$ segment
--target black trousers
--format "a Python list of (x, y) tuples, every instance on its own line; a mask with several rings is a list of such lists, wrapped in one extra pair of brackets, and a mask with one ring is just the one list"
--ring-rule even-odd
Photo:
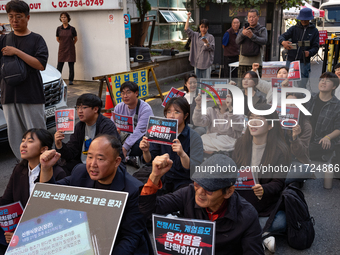
[[(69, 68), (69, 81), (73, 81), (74, 79), (74, 63), (76, 62), (68, 62)], [(62, 73), (62, 70), (65, 62), (58, 62), (57, 68), (60, 73)]]
[(236, 68), (233, 70), (231, 75), (230, 76), (230, 71), (229, 64), (234, 62), (238, 62), (239, 60), (239, 56), (230, 57), (226, 56), (224, 56), (224, 78), (238, 78), (238, 68)]

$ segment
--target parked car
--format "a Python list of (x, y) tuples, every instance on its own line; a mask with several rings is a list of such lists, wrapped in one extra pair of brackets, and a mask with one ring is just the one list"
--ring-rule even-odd
[[(43, 83), (46, 103), (45, 104), (46, 124), (48, 129), (55, 126), (55, 111), (63, 108), (67, 108), (67, 85), (63, 80), (59, 71), (51, 65), (47, 64), (46, 69), (41, 72)], [(2, 106), (0, 104), (0, 143), (8, 140), (7, 135), (7, 124), (2, 110)]]

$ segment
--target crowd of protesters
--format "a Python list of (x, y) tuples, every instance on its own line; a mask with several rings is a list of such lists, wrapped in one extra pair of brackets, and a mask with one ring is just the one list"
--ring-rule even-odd
[[(102, 100), (91, 93), (82, 94), (76, 101), (76, 110), (79, 120), (68, 142), (62, 142), (66, 135), (59, 130), (52, 136), (43, 125), (33, 123), (29, 126), (23, 126), (19, 142), (14, 143), (10, 137), (11, 148), (19, 153), (21, 160), (14, 170), (0, 202), (2, 206), (18, 201), (25, 206), (36, 182), (129, 192), (129, 195), (112, 254), (154, 254), (147, 228), (147, 219), (153, 213), (166, 214), (175, 212), (184, 218), (216, 221), (215, 254), (264, 254), (264, 247), (275, 253), (275, 235), (286, 233), (287, 226), (285, 209), (274, 210), (286, 185), (305, 181), (308, 175), (297, 178), (283, 173), (254, 173), (255, 185), (249, 190), (235, 191), (237, 172), (218, 172), (208, 179), (203, 172), (189, 171), (196, 166), (211, 166), (216, 164), (235, 167), (284, 166), (291, 164), (307, 164), (314, 160), (337, 163), (340, 153), (339, 137), (340, 133), (340, 105), (338, 89), (340, 76), (340, 64), (335, 66), (335, 73), (325, 72), (320, 77), (318, 91), (305, 106), (313, 115), (309, 118), (303, 115), (296, 126), (290, 130), (283, 130), (279, 122), (267, 121), (278, 118), (276, 111), (268, 115), (255, 115), (245, 99), (245, 115), (233, 115), (233, 97), (229, 94), (216, 106), (208, 108), (206, 116), (201, 113), (201, 94), (196, 95), (197, 78), (209, 77), (215, 45), (214, 37), (208, 33), (209, 21), (203, 20), (200, 25), (200, 33), (189, 30), (188, 25), (191, 14), (189, 13), (185, 29), (192, 40), (190, 63), (195, 67), (196, 75), (190, 74), (185, 80), (186, 96), (172, 98), (165, 104), (164, 117), (178, 121), (178, 135), (171, 146), (153, 143), (145, 136), (149, 117), (154, 115), (149, 104), (138, 98), (139, 87), (135, 82), (127, 81), (120, 88), (122, 102), (115, 107), (115, 113), (131, 116), (135, 119), (134, 132), (129, 135), (116, 128), (115, 122), (101, 114)], [(223, 41), (226, 63), (236, 60), (235, 52), (239, 52), (240, 65), (238, 71), (245, 97), (252, 97), (253, 108), (264, 111), (272, 108), (268, 104), (272, 99), (272, 91), (260, 77), (264, 45), (267, 39), (267, 30), (258, 24), (259, 12), (252, 8), (248, 13), (248, 26), (239, 29), (240, 22), (235, 18)], [(43, 70), (46, 65), (48, 52), (42, 37), (28, 30), (29, 9), (25, 1), (13, 0), (5, 5), (17, 42), (26, 37), (28, 47), (31, 40), (40, 42), (32, 46), (32, 52), (25, 52), (10, 46), (5, 46), (6, 36), (0, 38), (2, 56), (17, 55), (30, 69)], [(36, 119), (39, 111), (20, 99), (32, 95), (30, 103), (35, 102), (34, 107), (43, 107), (43, 93), (36, 93), (33, 88), (24, 97), (20, 97), (26, 90), (20, 91), (21, 86), (11, 88), (1, 79), (1, 98), (8, 124), (14, 118)], [(139, 167), (144, 164), (138, 171), (146, 171), (147, 177), (144, 183), (126, 172), (126, 163)], [(38, 72), (30, 72), (26, 86), (30, 86), (41, 92), (42, 84), (32, 82), (41, 79)], [(14, 234), (10, 232), (0, 235), (0, 245), (7, 246)], [(230, 125), (232, 121), (240, 123), (246, 120), (252, 121), (253, 125), (242, 128)], [(306, 62), (315, 52), (306, 48), (300, 60)], [(273, 212), (275, 217), (266, 232), (262, 230)], [(283, 67), (278, 70), (278, 77), (287, 78), (287, 69)], [(217, 127), (212, 124), (215, 118), (226, 120), (225, 124)], [(300, 13), (302, 20), (310, 18), (308, 10)], [(313, 29), (309, 22), (300, 22), (304, 29)], [(288, 94), (287, 98), (300, 98), (301, 94)], [(64, 12), (60, 18), (70, 20)], [(283, 46), (288, 48), (290, 43), (283, 42)], [(10, 112), (18, 108), (16, 115)], [(13, 128), (17, 136), (21, 132)], [(308, 73), (308, 64), (303, 68)], [(282, 36), (287, 40), (289, 33)], [(76, 36), (73, 32), (73, 39), (75, 44)]]

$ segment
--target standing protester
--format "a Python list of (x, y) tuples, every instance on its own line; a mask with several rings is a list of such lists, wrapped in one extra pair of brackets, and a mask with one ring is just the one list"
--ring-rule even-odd
[[(302, 80), (298, 83), (298, 87), (305, 88), (308, 81), (310, 70), (310, 58), (318, 53), (319, 47), (319, 34), (317, 29), (314, 25), (310, 23), (310, 20), (314, 19), (312, 11), (309, 7), (301, 9), (297, 19), (301, 21), (296, 25), (290, 28), (283, 34), (279, 38), (279, 42), (288, 52), (288, 58), (285, 65), (289, 68), (290, 62), (298, 60), (300, 61), (300, 65), (301, 75)], [(309, 46), (305, 46), (306, 42)]]
[(61, 74), (62, 72), (64, 62), (68, 62), (69, 68), (69, 85), (73, 85), (74, 75), (74, 64), (76, 60), (76, 56), (75, 45), (77, 41), (77, 33), (75, 28), (69, 25), (69, 23), (71, 20), (70, 15), (66, 12), (62, 12), (60, 15), (60, 20), (63, 24), (57, 28), (56, 33), (56, 39), (59, 44), (58, 59), (58, 63), (57, 68)]
[(236, 67), (232, 72), (232, 74), (229, 73), (229, 64), (234, 62), (238, 62), (239, 60), (239, 52), (240, 54), (239, 46), (236, 42), (236, 38), (238, 34), (240, 27), (240, 22), (238, 18), (233, 18), (232, 23), (232, 27), (228, 29), (225, 33), (223, 37), (222, 43), (224, 59), (224, 77), (227, 78), (232, 78), (230, 77), (237, 78), (238, 76), (237, 72), (238, 70)]
[(259, 17), (259, 13), (257, 9), (250, 9), (247, 16), (248, 22), (239, 32), (236, 38), (236, 43), (240, 45), (240, 53), (239, 62), (238, 77), (241, 78), (245, 72), (250, 71), (253, 63), (260, 63), (259, 72), (261, 77), (262, 71), (263, 47), (267, 42), (267, 29), (258, 23)]
[[(30, 31), (27, 26), (30, 18), (29, 12), (30, 10), (28, 4), (23, 1), (13, 0), (6, 4), (6, 11), (8, 15), (9, 21), (14, 31), (0, 38), (1, 60), (4, 61), (3, 56), (16, 56), (26, 64), (27, 76), (25, 80), (15, 85), (8, 85), (2, 77), (1, 82), (1, 102), (4, 114), (7, 124), (7, 128), (9, 143), (13, 152), (17, 159), (21, 158), (19, 149), (23, 135), (28, 129), (35, 128), (42, 128), (46, 129), (45, 116), (44, 107), (45, 109), (45, 99), (42, 78), (40, 72), (45, 69), (48, 57), (48, 49), (44, 39), (40, 35)], [(15, 46), (5, 46), (10, 43)]]
[(200, 30), (200, 33), (192, 31), (189, 27), (189, 21), (191, 14), (189, 11), (185, 26), (185, 30), (191, 40), (191, 46), (189, 59), (190, 63), (195, 69), (195, 73), (197, 76), (197, 78), (210, 78), (211, 74), (211, 66), (214, 60), (215, 40), (213, 35), (209, 34), (208, 31), (209, 23), (207, 19), (202, 19), (199, 26)]

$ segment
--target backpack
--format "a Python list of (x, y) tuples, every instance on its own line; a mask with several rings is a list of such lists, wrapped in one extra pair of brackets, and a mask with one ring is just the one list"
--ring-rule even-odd
[(287, 241), (290, 246), (295, 249), (300, 250), (310, 248), (314, 240), (315, 235), (314, 226), (315, 222), (313, 217), (310, 216), (307, 203), (306, 203), (303, 192), (299, 189), (293, 186), (288, 185), (282, 193), (280, 198), (275, 209), (270, 216), (264, 228), (263, 233), (269, 228), (273, 221), (278, 208), (283, 204), (285, 211), (286, 215), (287, 229)]
[[(1, 59), (1, 75), (7, 85), (11, 86), (15, 86), (20, 84), (21, 83), (26, 80), (27, 74), (27, 68), (25, 62), (21, 59), (15, 55), (11, 56), (5, 56), (3, 55)], [(15, 47), (13, 32), (10, 32), (6, 37), (6, 46), (11, 46)]]

